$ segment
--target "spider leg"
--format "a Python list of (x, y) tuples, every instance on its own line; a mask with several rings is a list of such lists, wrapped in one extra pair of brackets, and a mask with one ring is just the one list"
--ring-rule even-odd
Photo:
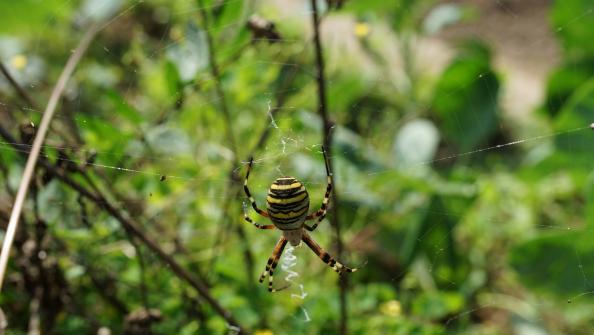
[(350, 268), (337, 261), (331, 256), (314, 241), (308, 233), (304, 231), (302, 237), (302, 239), (309, 248), (324, 262), (331, 267), (335, 271), (340, 274), (344, 272), (355, 272), (359, 269), (355, 268)]
[(277, 292), (281, 290), (285, 289), (289, 286), (285, 286), (278, 289), (273, 289), (273, 273), (288, 241), (282, 236), (275, 247), (271, 256), (268, 260), (266, 267), (266, 269), (259, 278), (259, 282), (262, 283), (268, 273), (269, 278), (268, 291), (271, 292)]
[(275, 227), (273, 224), (269, 225), (263, 225), (259, 224), (251, 219), (247, 214), (247, 213), (244, 212), (244, 217), (245, 221), (246, 221), (253, 224), (256, 228), (266, 230), (275, 229)]
[(324, 147), (322, 145), (322, 150), (324, 158), (327, 175), (327, 187), (325, 195), (320, 209), (317, 211), (308, 215), (304, 220), (311, 220), (316, 218), (320, 218), (311, 227), (305, 224), (305, 228), (310, 231), (315, 230), (319, 224), (324, 218), (326, 215), (331, 192), (333, 187), (332, 184), (332, 174), (330, 171), (328, 160), (326, 156), (326, 152)]
[(246, 175), (244, 182), (244, 190), (251, 203), (252, 206), (257, 213), (263, 216), (268, 218), (269, 217), (268, 213), (258, 208), (258, 207), (255, 200), (251, 194), (248, 187), (248, 180), (249, 176), (253, 163), (253, 157), (250, 157), (250, 159)]
[(311, 226), (308, 225), (304, 223), (304, 228), (308, 230), (309, 231), (314, 231), (322, 220), (325, 218), (326, 213), (324, 213), (324, 214), (320, 216), (318, 220)]

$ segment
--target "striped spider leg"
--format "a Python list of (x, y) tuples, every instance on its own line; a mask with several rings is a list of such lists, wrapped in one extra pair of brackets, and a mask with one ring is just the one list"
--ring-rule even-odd
[[(250, 157), (248, 168), (244, 182), (244, 190), (252, 206), (257, 213), (266, 218), (270, 218), (269, 217), (268, 213), (258, 208), (257, 204), (255, 200), (251, 194), (247, 185), (249, 176), (253, 163), (253, 157)], [(253, 224), (256, 228), (263, 229), (275, 229), (275, 225), (261, 225), (254, 221), (248, 216), (247, 212), (244, 208), (244, 219), (248, 222)]]
[(326, 215), (332, 189), (332, 173), (330, 170), (325, 148), (322, 145), (322, 151), (324, 159), (327, 176), (327, 187), (323, 201), (320, 209), (317, 211), (306, 216), (305, 221), (312, 220), (318, 217), (318, 220), (311, 226), (304, 224), (305, 229), (309, 231), (314, 231), (322, 220), (324, 219)]
[(341, 275), (344, 272), (350, 272), (348, 273), (356, 272), (359, 268), (352, 268), (348, 267), (337, 261), (320, 246), (314, 241), (308, 233), (304, 231), (302, 237), (303, 242), (324, 262), (329, 266), (335, 271)]
[[(327, 213), (328, 205), (333, 187), (332, 182), (332, 178), (333, 174), (330, 170), (325, 148), (322, 145), (322, 149), (327, 175), (327, 189), (321, 206), (319, 210), (306, 216), (305, 221), (317, 218), (319, 219), (311, 226), (304, 224), (304, 228), (310, 231), (314, 231), (322, 220), (324, 219)], [(350, 268), (337, 261), (313, 240), (309, 234), (304, 231), (302, 235), (302, 240), (320, 259), (331, 267), (341, 275), (344, 272), (356, 272), (359, 268)]]
[[(273, 289), (273, 273), (288, 241), (283, 237), (281, 237), (274, 249), (272, 254), (267, 263), (265, 270), (260, 277), (259, 282), (262, 283), (267, 275), (269, 276), (269, 281), (268, 288), (269, 292), (276, 292), (288, 288), (288, 285), (277, 289)], [(253, 163), (253, 156), (250, 160), (244, 183), (244, 190), (250, 201), (255, 211), (262, 216), (269, 219), (268, 213), (258, 208), (257, 204), (250, 192), (247, 184), (249, 176)], [(270, 230), (276, 228), (274, 224), (266, 225), (261, 225), (252, 220), (248, 215), (246, 210), (244, 207), (244, 219), (248, 222), (253, 224), (258, 229)]]
[(280, 258), (288, 241), (282, 236), (276, 245), (271, 256), (268, 260), (265, 271), (261, 275), (258, 281), (262, 284), (267, 274), (269, 278), (268, 285), (268, 291), (274, 293), (285, 289), (289, 287), (289, 285), (276, 289), (273, 288), (273, 273), (278, 264)]

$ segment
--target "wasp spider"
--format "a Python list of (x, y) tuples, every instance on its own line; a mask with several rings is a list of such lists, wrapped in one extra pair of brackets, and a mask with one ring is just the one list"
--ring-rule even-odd
[[(314, 231), (326, 215), (330, 195), (332, 188), (332, 175), (330, 171), (324, 147), (322, 148), (327, 174), (327, 189), (320, 209), (314, 213), (308, 214), (309, 204), (309, 196), (305, 186), (293, 177), (283, 177), (276, 179), (269, 189), (267, 199), (267, 211), (261, 210), (257, 205), (255, 200), (251, 194), (247, 185), (249, 176), (253, 163), (253, 158), (250, 159), (244, 183), (244, 190), (254, 209), (258, 214), (271, 220), (273, 224), (267, 225), (261, 225), (252, 220), (245, 212), (244, 219), (260, 229), (277, 229), (282, 230), (283, 234), (275, 247), (271, 256), (268, 260), (265, 270), (259, 278), (261, 284), (267, 275), (269, 276), (268, 291), (275, 292), (285, 288), (273, 289), (273, 273), (276, 267), (287, 242), (294, 246), (299, 246), (302, 240), (323, 262), (329, 265), (332, 269), (340, 274), (344, 272), (356, 272), (357, 268), (350, 268), (337, 261), (319, 246), (305, 230)], [(309, 226), (304, 221), (317, 219), (313, 225)]]

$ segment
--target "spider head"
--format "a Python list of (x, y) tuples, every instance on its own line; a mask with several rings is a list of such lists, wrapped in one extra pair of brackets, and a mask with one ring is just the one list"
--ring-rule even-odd
[(282, 177), (275, 180), (269, 189), (267, 199), (267, 209), (271, 220), (278, 229), (283, 230), (292, 230), (301, 228), (309, 209), (309, 196), (303, 184), (293, 177)]

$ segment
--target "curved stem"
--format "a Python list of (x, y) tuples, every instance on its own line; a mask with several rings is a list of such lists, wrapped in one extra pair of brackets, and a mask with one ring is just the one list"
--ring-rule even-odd
[(2, 248), (0, 255), (0, 290), (1, 290), (10, 254), (10, 250), (18, 227), (19, 220), (37, 161), (51, 121), (53, 117), (60, 98), (68, 81), (72, 75), (76, 66), (98, 31), (98, 24), (93, 24), (87, 31), (79, 43), (75, 51), (68, 60), (53, 90), (42, 118), (41, 123), (34, 140), (33, 145), (29, 154), (23, 175), (12, 210)]

